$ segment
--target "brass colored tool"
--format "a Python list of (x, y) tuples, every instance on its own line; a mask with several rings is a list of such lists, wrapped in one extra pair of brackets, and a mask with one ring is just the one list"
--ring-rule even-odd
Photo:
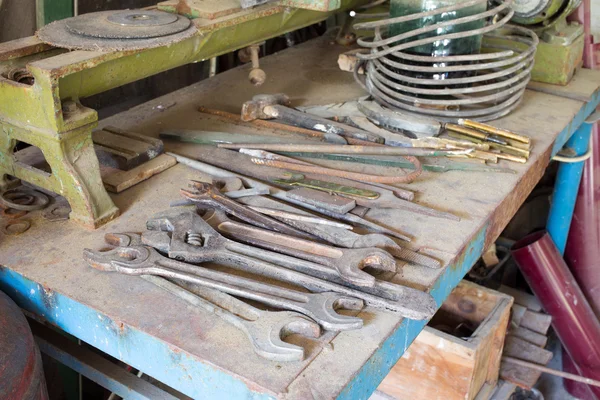
[(509, 131), (494, 127), (490, 125), (466, 119), (459, 119), (457, 124), (467, 127), (475, 129), (492, 134), (524, 143), (530, 143), (530, 138)]
[(523, 158), (528, 159), (530, 155), (530, 151), (522, 149), (507, 145), (502, 145), (491, 143), (490, 146), (491, 149), (500, 151), (504, 153)]
[(379, 193), (373, 191), (346, 186), (324, 181), (322, 181), (311, 179), (306, 179), (302, 174), (290, 174), (290, 179), (274, 179), (270, 181), (277, 184), (303, 187), (335, 194), (344, 195), (352, 197), (359, 197), (369, 199), (376, 199), (380, 196)]
[[(489, 143), (488, 145), (490, 149), (497, 150), (519, 157), (529, 158), (530, 154), (529, 150), (509, 145), (502, 145), (495, 143)], [(457, 139), (466, 140), (470, 141), (474, 143), (479, 144), (484, 143), (481, 140), (471, 137), (455, 132), (449, 131), (448, 134), (449, 136)]]
[(490, 153), (493, 154), (498, 158), (525, 164), (527, 162), (527, 158), (503, 153)]
[(504, 145), (508, 144), (504, 139), (492, 136), (491, 134), (479, 131), (458, 125), (449, 123), (444, 126), (447, 130), (460, 133), (466, 136), (469, 136), (481, 140), (485, 142), (490, 142)]

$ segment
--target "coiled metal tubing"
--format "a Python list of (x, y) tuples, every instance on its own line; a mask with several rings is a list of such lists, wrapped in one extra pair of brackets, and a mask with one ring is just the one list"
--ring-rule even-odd
[[(360, 61), (354, 71), (355, 78), (371, 95), (377, 102), (385, 106), (431, 116), (444, 121), (455, 121), (460, 118), (468, 118), (481, 121), (493, 120), (508, 114), (519, 105), (531, 76), (538, 39), (534, 32), (523, 27), (507, 24), (514, 13), (510, 6), (514, 0), (507, 0), (483, 12), (434, 24), (390, 37), (384, 37), (384, 30), (391, 25), (451, 12), (486, 3), (488, 0), (470, 0), (463, 3), (405, 16), (355, 24), (356, 30), (374, 30), (374, 36), (359, 39), (357, 43), (366, 49), (357, 55)], [(466, 38), (475, 35), (483, 35), (482, 53), (476, 54), (437, 56), (416, 55), (405, 51), (418, 46), (448, 40)], [(471, 23), (484, 19), (487, 24), (481, 28), (459, 32), (442, 34), (410, 41), (414, 37), (430, 32), (443, 32), (443, 28), (459, 24)], [(366, 80), (357, 73), (360, 67), (365, 69)], [(431, 77), (420, 77), (420, 73), (430, 73)], [(435, 79), (446, 74), (448, 79)], [(453, 77), (462, 73), (466, 76)]]

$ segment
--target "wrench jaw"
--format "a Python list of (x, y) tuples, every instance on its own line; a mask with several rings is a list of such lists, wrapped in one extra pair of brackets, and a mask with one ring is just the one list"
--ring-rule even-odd
[(141, 271), (148, 262), (151, 262), (152, 256), (151, 250), (143, 246), (136, 246), (134, 247), (118, 247), (109, 251), (101, 252), (89, 249), (84, 249), (83, 254), (83, 258), (89, 265), (98, 270), (110, 272), (120, 272), (130, 274), (140, 274), (137, 269)]
[(193, 264), (196, 260), (206, 262), (219, 261), (220, 255), (216, 249), (223, 247), (224, 239), (194, 211), (187, 209), (180, 209), (174, 208), (164, 212), (157, 214), (147, 221), (147, 227), (150, 231), (143, 233), (142, 238), (144, 244), (154, 247), (165, 253), (170, 257), (181, 261), (185, 260)]
[(251, 339), (252, 344), (256, 353), (262, 357), (273, 361), (284, 362), (303, 361), (305, 353), (304, 348), (282, 341), (288, 336), (295, 333), (310, 338), (317, 338), (321, 335), (321, 330), (318, 324), (293, 312), (279, 311), (281, 312), (268, 312), (262, 313), (260, 318), (254, 321), (249, 321), (243, 325), (243, 328)]
[(361, 310), (364, 304), (361, 300), (344, 296), (333, 292), (322, 292), (320, 293), (313, 293), (306, 304), (306, 309), (310, 311), (304, 314), (319, 322), (322, 327), (327, 330), (338, 331), (353, 330), (362, 328), (364, 321), (360, 318), (338, 314), (336, 310), (340, 309)]
[(398, 259), (434, 269), (438, 269), (442, 266), (440, 262), (434, 258), (423, 254), (418, 253), (408, 249), (400, 247), (393, 239), (383, 235), (374, 233), (376, 234), (366, 234), (357, 239), (350, 247), (355, 248), (377, 247), (384, 249), (389, 253)]

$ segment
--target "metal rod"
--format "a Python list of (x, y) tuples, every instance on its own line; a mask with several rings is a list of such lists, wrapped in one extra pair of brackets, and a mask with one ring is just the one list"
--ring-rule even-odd
[(398, 147), (376, 146), (339, 145), (317, 144), (313, 145), (295, 144), (255, 144), (250, 143), (246, 144), (219, 144), (218, 147), (228, 149), (239, 149), (243, 148), (250, 149), (258, 149), (270, 151), (302, 152), (319, 153), (346, 154), (388, 155), (407, 156), (417, 156), (430, 157), (456, 155), (470, 154), (473, 149), (457, 150), (431, 150), (419, 148), (406, 148)]
[(577, 375), (568, 373), (562, 371), (556, 370), (542, 366), (541, 365), (511, 357), (503, 356), (501, 361), (509, 362), (521, 366), (533, 369), (556, 376), (590, 385), (600, 387), (600, 381), (595, 380)]

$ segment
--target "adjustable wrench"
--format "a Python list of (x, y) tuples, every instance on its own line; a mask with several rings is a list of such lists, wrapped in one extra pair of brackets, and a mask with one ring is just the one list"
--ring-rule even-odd
[[(313, 338), (320, 337), (320, 326), (299, 313), (288, 311), (264, 311), (252, 306), (225, 293), (197, 285), (190, 284), (184, 281), (177, 281), (177, 284), (159, 276), (144, 275), (142, 278), (175, 295), (193, 305), (216, 315), (244, 332), (250, 341), (255, 352), (263, 358), (278, 362), (299, 361), (304, 360), (304, 351), (302, 347), (283, 342), (284, 337), (294, 333)], [(109, 234), (105, 235), (106, 242), (114, 246), (122, 246), (141, 245), (141, 235), (130, 233), (125, 234)]]
[[(355, 298), (364, 300), (368, 305), (394, 312), (411, 319), (426, 319), (432, 316), (436, 308), (435, 300), (427, 293), (411, 288), (375, 280), (374, 287), (358, 287), (348, 284), (342, 285), (336, 271), (325, 266), (274, 253), (280, 258), (288, 257), (286, 262), (305, 273), (275, 265), (258, 259), (268, 253), (273, 253), (231, 241), (221, 236), (194, 212), (189, 210), (182, 212), (175, 208), (151, 218), (146, 225), (150, 231), (142, 235), (143, 244), (152, 246), (174, 258), (184, 260), (190, 263), (215, 262), (241, 270), (301, 286), (313, 292), (336, 292)], [(308, 275), (309, 272), (319, 274), (319, 277)]]
[(328, 330), (342, 330), (359, 329), (363, 324), (362, 319), (338, 314), (335, 308), (361, 309), (362, 301), (331, 292), (311, 293), (305, 293), (268, 284), (199, 266), (188, 264), (162, 256), (155, 249), (145, 246), (116, 247), (108, 252), (99, 252), (84, 248), (83, 257), (92, 267), (103, 271), (116, 272), (131, 275), (155, 275), (171, 279), (177, 279), (215, 289), (237, 296), (263, 303), (272, 307), (299, 312), (311, 318)]
[[(396, 272), (396, 263), (393, 257), (383, 250), (375, 248), (351, 249), (342, 249), (305, 240), (242, 224), (231, 220), (223, 213), (219, 211), (209, 211), (204, 216), (205, 221), (222, 234), (234, 239), (269, 250), (326, 266), (336, 270), (339, 277), (347, 282), (357, 286), (374, 286), (375, 278), (361, 270), (367, 266), (383, 271)], [(266, 260), (281, 265), (280, 257), (274, 254)]]

